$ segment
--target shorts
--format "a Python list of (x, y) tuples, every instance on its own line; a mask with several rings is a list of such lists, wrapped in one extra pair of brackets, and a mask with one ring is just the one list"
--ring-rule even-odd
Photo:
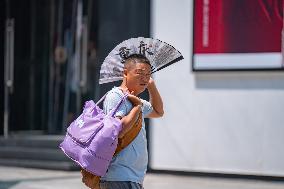
[(100, 181), (100, 188), (103, 189), (144, 189), (142, 185), (138, 183), (127, 181)]

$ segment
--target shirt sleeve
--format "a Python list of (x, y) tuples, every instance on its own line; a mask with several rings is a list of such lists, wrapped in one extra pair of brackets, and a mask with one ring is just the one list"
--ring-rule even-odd
[[(115, 92), (110, 92), (106, 97), (104, 103), (104, 112), (107, 113), (108, 113), (113, 110), (123, 97), (119, 94)], [(115, 117), (123, 117), (127, 115), (127, 110), (126, 101), (124, 100), (120, 106), (118, 108), (115, 114)]]
[(142, 105), (143, 103), (142, 108), (142, 113), (143, 117), (145, 117), (153, 111), (153, 107), (152, 107), (151, 103), (145, 100), (141, 99)]

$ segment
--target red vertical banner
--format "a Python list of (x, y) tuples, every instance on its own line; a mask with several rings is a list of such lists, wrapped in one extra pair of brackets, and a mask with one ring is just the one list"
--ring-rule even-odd
[(224, 42), (225, 33), (224, 32), (224, 27), (222, 19), (223, 12), (222, 5), (223, 0), (195, 0), (194, 11), (194, 52), (199, 53), (214, 53), (223, 52), (224, 48), (223, 46)]

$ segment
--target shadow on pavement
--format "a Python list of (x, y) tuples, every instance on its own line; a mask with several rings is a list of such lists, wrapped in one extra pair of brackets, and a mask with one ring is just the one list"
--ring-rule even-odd
[(21, 181), (0, 181), (0, 189), (9, 189), (15, 185), (16, 185)]

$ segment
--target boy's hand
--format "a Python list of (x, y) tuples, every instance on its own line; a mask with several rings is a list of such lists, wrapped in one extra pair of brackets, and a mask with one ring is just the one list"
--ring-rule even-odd
[(155, 83), (152, 77), (149, 78), (151, 79), (149, 79), (147, 88), (152, 87)]
[(136, 96), (134, 95), (134, 91), (130, 92), (128, 88), (121, 88), (123, 92), (124, 93), (128, 93), (128, 98), (133, 105), (134, 106), (142, 105), (142, 103), (140, 99)]
[(134, 94), (133, 90), (128, 96), (128, 98), (131, 102), (133, 105), (134, 106), (142, 105), (142, 104), (141, 100), (136, 96), (132, 94)]

